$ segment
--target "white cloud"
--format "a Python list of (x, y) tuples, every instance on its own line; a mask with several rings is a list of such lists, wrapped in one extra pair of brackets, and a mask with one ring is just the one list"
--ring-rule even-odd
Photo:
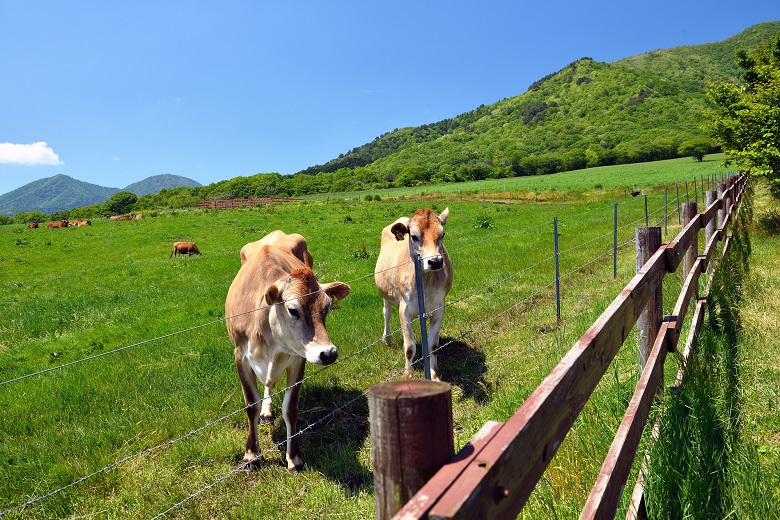
[(63, 164), (58, 155), (48, 146), (46, 142), (39, 142), (32, 144), (15, 144), (6, 142), (0, 144), (0, 163), (22, 164), (33, 165), (59, 165)]

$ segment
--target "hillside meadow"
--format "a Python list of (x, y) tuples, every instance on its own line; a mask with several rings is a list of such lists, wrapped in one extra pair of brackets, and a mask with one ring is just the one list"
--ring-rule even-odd
[[(399, 377), (403, 369), (402, 338), (396, 329), (389, 348), (382, 343), (382, 301), (372, 281), (382, 227), (422, 206), (450, 210), (446, 242), (454, 265), (455, 280), (445, 313), (439, 361), (443, 380), (452, 384), (456, 451), (488, 420), (506, 420), (635, 274), (634, 228), (645, 223), (645, 198), (627, 196), (626, 187), (644, 190), (651, 223), (664, 226), (666, 241), (679, 230), (673, 184), (689, 181), (691, 201), (693, 180), (725, 173), (715, 160), (697, 164), (690, 159), (462, 185), (459, 191), (380, 193), (385, 199), (366, 201), (364, 194), (335, 195), (241, 210), (171, 211), (133, 221), (94, 220), (91, 228), (27, 229), (20, 225), (0, 226), (0, 342), (0, 512), (11, 518), (150, 518), (159, 515), (176, 518), (365, 518), (374, 516), (370, 434), (365, 393), (373, 384)], [(328, 317), (328, 332), (339, 349), (339, 362), (325, 368), (308, 365), (301, 398), (299, 422), (305, 470), (289, 475), (283, 466), (284, 425), (280, 415), (281, 395), (274, 395), (274, 423), (261, 426), (261, 448), (266, 451), (259, 471), (238, 471), (247, 437), (244, 405), (224, 321), (224, 298), (239, 267), (239, 248), (277, 229), (306, 236), (320, 281), (347, 281), (353, 290)], [(636, 345), (628, 340), (587, 405), (521, 515), (527, 518), (574, 517), (585, 502), (637, 380)], [(560, 322), (556, 319), (552, 218), (559, 221), (562, 300)], [(203, 256), (170, 258), (172, 242), (182, 240), (196, 241)], [(617, 202), (619, 220), (617, 276), (613, 277), (613, 210)], [(666, 277), (665, 306), (672, 307), (680, 273)], [(523, 182), (546, 197), (531, 199), (504, 195), (525, 191)], [(668, 222), (664, 223), (664, 186), (669, 191)], [(670, 358), (666, 375), (672, 379), (678, 368)], [(555, 193), (572, 193), (565, 203)], [(415, 377), (421, 377), (419, 358)]]

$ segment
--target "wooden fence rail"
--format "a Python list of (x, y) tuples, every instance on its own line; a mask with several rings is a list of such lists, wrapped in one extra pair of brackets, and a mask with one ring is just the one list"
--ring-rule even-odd
[[(648, 304), (657, 292), (665, 275), (676, 271), (689, 251), (693, 251), (693, 261), (688, 265), (683, 286), (672, 315), (657, 317), (663, 322), (654, 324), (657, 331), (633, 396), (581, 515), (582, 519), (614, 517), (641, 439), (653, 399), (663, 380), (665, 353), (676, 348), (691, 298), (696, 302), (686, 353), (690, 350), (704, 313), (704, 299), (697, 297), (699, 279), (712, 259), (718, 241), (727, 240), (726, 228), (745, 189), (747, 174), (730, 177), (719, 187), (717, 197), (710, 193), (706, 210), (693, 215), (675, 239), (656, 250), (627, 285), (506, 423), (489, 422), (395, 514), (394, 519), (434, 519), (515, 518), (522, 508), (584, 406)], [(640, 488), (634, 492), (631, 507), (635, 513), (642, 509)], [(705, 252), (698, 254), (698, 236), (701, 229), (706, 229)]]

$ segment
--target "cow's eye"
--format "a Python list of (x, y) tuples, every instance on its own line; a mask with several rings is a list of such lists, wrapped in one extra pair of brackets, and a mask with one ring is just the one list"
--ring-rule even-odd
[(418, 241), (419, 243), (419, 237), (415, 235), (410, 235), (413, 242), (417, 243)]
[(296, 319), (296, 320), (300, 318), (300, 314), (298, 310), (294, 308), (289, 308), (288, 311), (291, 316)]

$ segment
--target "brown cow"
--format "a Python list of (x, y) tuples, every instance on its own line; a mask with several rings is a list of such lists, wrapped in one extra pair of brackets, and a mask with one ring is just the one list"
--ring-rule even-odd
[[(351, 287), (339, 281), (321, 285), (311, 269), (293, 251), (288, 240), (277, 234), (278, 242), (271, 239), (246, 259), (237, 274), (228, 292), (225, 306), (227, 329), (234, 346), (234, 357), (247, 409), (249, 431), (244, 458), (248, 466), (256, 467), (260, 455), (257, 430), (258, 420), (271, 421), (271, 391), (286, 370), (286, 387), (282, 408), (287, 434), (286, 462), (288, 471), (299, 471), (303, 465), (296, 435), (299, 397), (306, 361), (324, 366), (335, 361), (338, 354), (325, 329), (325, 319), (330, 309), (333, 298), (342, 299), (348, 296)], [(257, 380), (264, 386), (264, 395), (260, 397)]]
[(61, 228), (68, 227), (69, 225), (69, 221), (67, 220), (62, 220), (58, 222), (53, 222), (47, 225), (47, 228)]
[(173, 245), (173, 251), (169, 257), (176, 257), (180, 255), (185, 253), (189, 256), (193, 256), (191, 254), (202, 255), (202, 254), (198, 249), (195, 243), (191, 242), (175, 242)]
[(33, 221), (26, 227), (30, 229), (38, 228), (38, 223), (37, 221)]
[(443, 228), (450, 213), (448, 207), (438, 216), (429, 209), (418, 209), (411, 218), (403, 217), (383, 229), (381, 236), (381, 247), (375, 271), (376, 285), (384, 300), (384, 340), (389, 346), (390, 322), (393, 307), (398, 307), (404, 342), (406, 364), (403, 378), (408, 379), (411, 375), (411, 363), (416, 351), (412, 325), (413, 319), (419, 315), (418, 299), (412, 255), (420, 254), (423, 271), (422, 275), (425, 299), (424, 306), (430, 322), (427, 335), (430, 354), (432, 380), (438, 380), (438, 366), (435, 352), (438, 347), (439, 334), (443, 319), (445, 298), (452, 286), (453, 272), (450, 258), (442, 242), (445, 234)]
[(91, 220), (87, 219), (86, 221), (79, 219), (77, 219), (69, 224), (72, 226), (87, 226), (92, 225)]
[(308, 267), (313, 269), (313, 258), (307, 247), (307, 243), (305, 239), (302, 235), (293, 233), (288, 235), (280, 230), (275, 230), (260, 240), (246, 244), (240, 251), (240, 256), (242, 265), (246, 262), (247, 258), (251, 256), (262, 248), (263, 246), (271, 243), (289, 250)]

